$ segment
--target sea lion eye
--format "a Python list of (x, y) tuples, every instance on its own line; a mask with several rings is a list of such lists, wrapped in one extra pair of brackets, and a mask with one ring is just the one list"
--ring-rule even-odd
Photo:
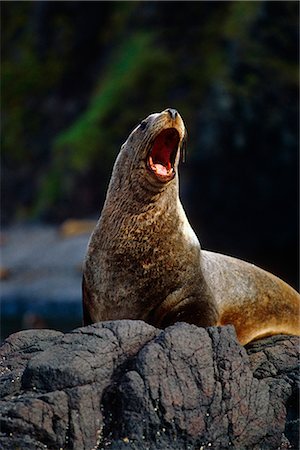
[(140, 124), (140, 126), (141, 130), (145, 130), (145, 129), (147, 125), (147, 123), (144, 119)]

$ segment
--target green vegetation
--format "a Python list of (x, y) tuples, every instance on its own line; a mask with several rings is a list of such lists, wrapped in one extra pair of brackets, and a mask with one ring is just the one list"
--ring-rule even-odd
[[(2, 139), (3, 177), (7, 199), (4, 203), (4, 220), (34, 217), (60, 219), (72, 214), (74, 201), (83, 204), (81, 214), (88, 214), (99, 208), (114, 158), (122, 142), (136, 123), (151, 112), (173, 106), (181, 111), (188, 125), (191, 142), (189, 149), (194, 151), (203, 135), (210, 139), (209, 130), (202, 129), (200, 136), (198, 118), (201, 107), (208, 102), (208, 96), (218, 88), (227, 95), (232, 105), (239, 105), (239, 115), (242, 124), (248, 124), (248, 116), (240, 111), (257, 110), (269, 98), (278, 98), (278, 105), (296, 93), (298, 80), (297, 42), (296, 39), (298, 2), (138, 2), (67, 2), (4, 2), (2, 9), (2, 75), (3, 135)], [(270, 114), (270, 125), (278, 120), (279, 105), (274, 115)], [(214, 115), (223, 119), (224, 113), (221, 107), (215, 109)], [(259, 121), (267, 116), (261, 108), (255, 120)], [(220, 127), (226, 127), (226, 121)]]
[(54, 142), (54, 148), (57, 153), (61, 153), (67, 148), (71, 149), (69, 157), (71, 169), (79, 171), (83, 171), (87, 170), (90, 163), (97, 155), (97, 150), (100, 148), (104, 154), (107, 150), (107, 143), (105, 146), (105, 129), (103, 126), (104, 119), (120, 107), (120, 99), (132, 90), (134, 90), (139, 78), (145, 69), (145, 67), (155, 67), (157, 61), (164, 57), (160, 50), (152, 51), (151, 47), (153, 43), (151, 39), (151, 35), (144, 33), (139, 33), (129, 37), (127, 41), (118, 49), (105, 73), (96, 87), (92, 96), (90, 103), (87, 108), (69, 128), (58, 135)]

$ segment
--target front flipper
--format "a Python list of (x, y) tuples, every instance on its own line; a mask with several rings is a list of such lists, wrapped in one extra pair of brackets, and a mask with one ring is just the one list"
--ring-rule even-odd
[(161, 323), (161, 328), (165, 328), (177, 322), (185, 322), (199, 326), (206, 327), (216, 325), (218, 316), (214, 305), (199, 301), (199, 299), (193, 297), (189, 297), (181, 301), (181, 302), (168, 312), (166, 314), (163, 319)]
[(187, 292), (189, 290), (187, 287), (183, 287), (168, 295), (166, 298), (149, 316), (146, 320), (153, 325), (160, 328), (164, 328), (180, 321), (189, 323), (204, 327), (216, 325), (218, 321), (218, 312), (216, 303), (209, 289), (203, 289), (193, 293)]

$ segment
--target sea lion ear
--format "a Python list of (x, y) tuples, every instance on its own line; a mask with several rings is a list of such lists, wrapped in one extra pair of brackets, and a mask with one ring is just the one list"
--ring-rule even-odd
[(140, 128), (141, 130), (145, 130), (147, 126), (147, 122), (148, 121), (144, 120), (140, 123)]

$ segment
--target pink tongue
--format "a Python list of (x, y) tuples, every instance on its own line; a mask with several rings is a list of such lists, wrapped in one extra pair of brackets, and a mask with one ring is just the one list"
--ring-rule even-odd
[(168, 175), (168, 171), (166, 167), (160, 164), (155, 164), (156, 172), (157, 173), (161, 175)]

